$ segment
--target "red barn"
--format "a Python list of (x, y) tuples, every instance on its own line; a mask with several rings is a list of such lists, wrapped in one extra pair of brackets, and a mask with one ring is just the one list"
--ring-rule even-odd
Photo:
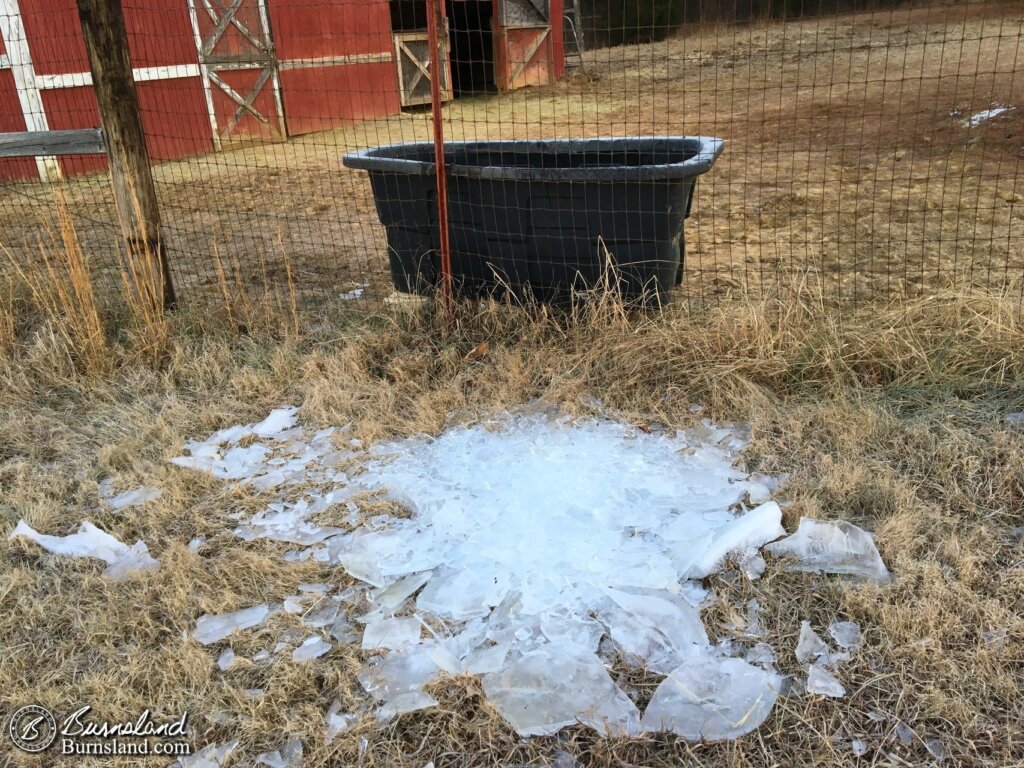
[[(216, 151), (255, 141), (272, 141), (395, 113), (403, 106), (429, 102), (425, 0), (128, 0), (125, 11), (131, 55), (151, 157), (158, 160)], [(0, 132), (98, 127), (100, 123), (74, 0), (0, 0)], [(554, 81), (565, 71), (562, 38), (562, 0), (446, 0), (450, 47), (443, 85), (447, 97), (484, 90), (506, 90)], [(103, 156), (0, 160), (0, 178), (52, 178), (104, 168)]]

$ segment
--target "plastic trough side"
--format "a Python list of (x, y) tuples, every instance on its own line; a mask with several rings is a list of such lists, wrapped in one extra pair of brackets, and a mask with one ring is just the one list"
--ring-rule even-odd
[[(724, 149), (724, 141), (710, 137), (637, 137), (609, 139), (446, 142), (452, 269), (457, 291), (469, 296), (507, 292), (544, 301), (556, 301), (601, 286), (607, 278), (607, 260), (610, 255), (626, 300), (661, 304), (682, 278), (685, 249), (683, 222), (688, 216), (698, 176), (708, 171)], [(344, 166), (368, 171), (379, 217), (386, 230), (392, 281), (399, 291), (430, 294), (440, 278), (438, 220), (433, 143), (403, 143), (345, 154)]]

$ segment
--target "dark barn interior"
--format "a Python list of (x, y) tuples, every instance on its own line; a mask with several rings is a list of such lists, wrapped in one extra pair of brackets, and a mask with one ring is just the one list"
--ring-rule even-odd
[[(450, 46), (450, 59), (453, 95), (457, 97), (496, 90), (494, 67), (494, 49), (492, 23), (494, 6), (492, 0), (448, 0), (446, 4)], [(392, 27), (395, 32), (427, 30), (426, 0), (390, 0)]]

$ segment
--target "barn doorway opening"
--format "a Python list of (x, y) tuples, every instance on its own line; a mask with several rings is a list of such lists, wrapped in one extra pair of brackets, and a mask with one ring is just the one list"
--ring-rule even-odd
[(451, 50), (452, 87), (456, 97), (496, 91), (492, 23), (494, 4), (489, 0), (450, 0), (447, 4)]
[[(447, 0), (446, 9), (449, 34), (449, 55), (452, 96), (459, 97), (496, 91), (493, 25), (494, 0)], [(405, 54), (412, 53), (425, 61), (430, 57), (426, 47), (427, 11), (425, 0), (390, 0), (392, 27), (395, 37), (405, 43)], [(409, 96), (410, 103), (419, 103), (418, 93)]]

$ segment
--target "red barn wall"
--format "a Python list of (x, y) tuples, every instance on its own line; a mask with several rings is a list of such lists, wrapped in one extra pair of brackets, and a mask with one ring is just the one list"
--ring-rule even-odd
[(289, 2), (270, 2), (271, 23), (278, 59), (282, 62), (281, 77), (285, 116), (289, 134), (295, 135), (318, 131), (340, 124), (376, 118), (396, 113), (400, 110), (398, 87), (394, 60), (389, 0), (338, 0), (329, 4), (319, 0), (289, 0)]
[[(271, 30), (280, 66), (281, 91), (288, 132), (295, 135), (396, 113), (400, 108), (392, 45), (388, 0), (269, 0)], [(186, 0), (129, 0), (124, 12), (149, 152), (155, 161), (214, 151), (214, 146), (203, 83), (197, 73), (198, 57)], [(88, 60), (79, 26), (75, 0), (20, 0), (22, 17), (50, 129), (99, 127), (97, 107), (90, 84), (59, 77), (89, 73)], [(26, 131), (11, 70), (0, 70), (0, 131)], [(29, 158), (0, 160), (0, 178), (37, 178), (36, 161)], [(104, 156), (61, 157), (61, 168), (67, 175), (96, 171), (107, 166)], [(223, 72), (220, 76), (244, 93), (255, 72)], [(255, 104), (264, 114), (275, 115), (272, 83), (268, 83)], [(190, 75), (164, 79), (165, 71), (139, 76), (139, 69), (184, 66)], [(221, 129), (234, 111), (222, 115), (226, 96), (213, 89)], [(245, 117), (241, 133), (253, 128)]]

